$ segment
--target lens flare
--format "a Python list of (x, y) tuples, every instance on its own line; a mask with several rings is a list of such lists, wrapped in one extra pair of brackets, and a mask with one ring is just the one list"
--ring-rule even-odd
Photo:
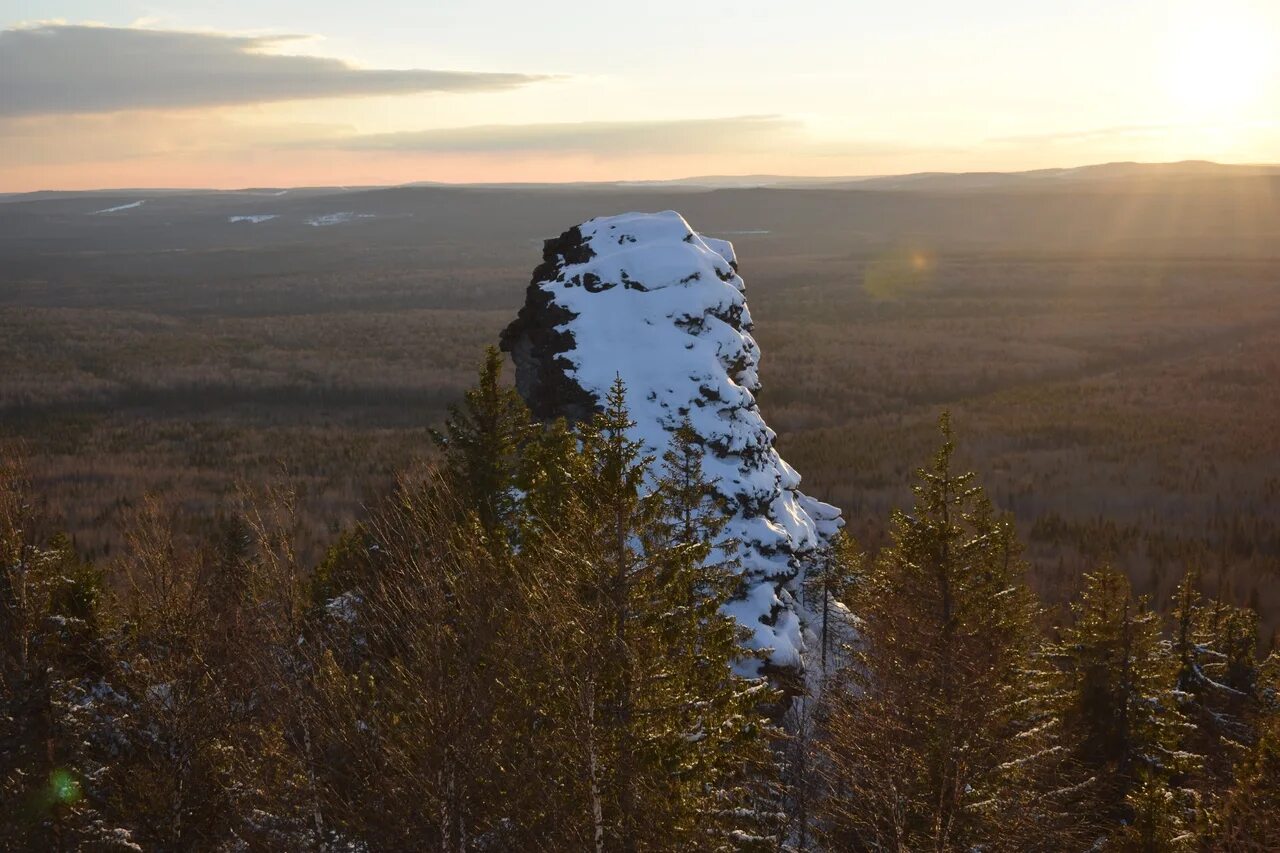
[(863, 288), (868, 295), (878, 300), (891, 300), (900, 298), (927, 285), (931, 280), (937, 264), (934, 255), (926, 249), (915, 247), (897, 247), (879, 255), (868, 263), (863, 275)]
[(71, 805), (81, 799), (82, 791), (78, 782), (69, 771), (62, 769), (57, 769), (50, 776), (48, 793), (51, 800), (58, 804)]

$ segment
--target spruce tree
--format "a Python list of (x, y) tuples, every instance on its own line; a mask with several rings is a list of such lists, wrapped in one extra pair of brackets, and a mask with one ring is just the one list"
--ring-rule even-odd
[[(1133, 810), (1125, 800), (1140, 784), (1177, 785), (1200, 764), (1200, 757), (1182, 748), (1193, 727), (1180, 710), (1176, 685), (1178, 664), (1170, 642), (1163, 637), (1159, 617), (1147, 608), (1145, 598), (1134, 599), (1127, 577), (1114, 569), (1106, 567), (1085, 575), (1083, 591), (1072, 605), (1073, 623), (1060, 630), (1061, 637), (1051, 652), (1058, 669), (1058, 709), (1071, 735), (1079, 761), (1098, 779), (1093, 792), (1100, 814), (1113, 820), (1133, 820)], [(1160, 799), (1148, 791), (1138, 797), (1148, 805)]]
[(818, 663), (823, 681), (831, 670), (839, 666), (843, 655), (842, 647), (847, 641), (845, 626), (850, 625), (850, 613), (844, 602), (851, 600), (859, 577), (864, 569), (865, 558), (853, 536), (842, 530), (835, 538), (829, 553), (823, 554), (820, 561), (805, 577), (805, 596), (811, 603), (816, 597), (818, 604), (809, 604), (809, 608), (818, 621), (817, 631), (819, 648)]
[(103, 680), (109, 667), (102, 614), (105, 592), (102, 573), (78, 558), (65, 535), (41, 541), (24, 469), (7, 447), (0, 449), (0, 848), (18, 850), (118, 849), (115, 842), (128, 842), (130, 834), (107, 815), (101, 785), (109, 756), (89, 741), (111, 720), (106, 714), (122, 711), (101, 700), (111, 692)]
[(558, 419), (532, 432), (521, 453), (516, 479), (517, 487), (523, 495), (522, 510), (518, 515), (519, 538), (525, 548), (535, 548), (544, 540), (557, 538), (556, 531), (563, 526), (563, 520), (578, 511), (584, 496), (577, 492), (578, 484), (586, 479), (586, 463), (576, 434), (564, 419)]
[[(447, 851), (471, 850), (476, 839), (501, 831), (504, 821), (523, 818), (515, 796), (537, 780), (510, 771), (511, 760), (525, 747), (516, 740), (528, 733), (516, 722), (527, 697), (517, 691), (517, 666), (529, 663), (518, 651), (527, 641), (528, 616), (509, 548), (486, 544), (506, 541), (505, 531), (485, 532), (479, 520), (480, 500), (429, 474), (425, 482), (405, 481), (365, 527), (372, 544), (359, 610), (368, 651), (354, 660), (358, 667), (343, 678), (326, 663), (317, 676), (327, 687), (317, 697), (321, 717), (330, 721), (337, 762), (326, 771), (326, 788), (336, 793), (351, 773), (370, 781), (367, 787), (335, 795), (337, 808), (372, 849), (401, 849), (423, 847)], [(332, 662), (345, 663), (340, 646), (330, 655)]]
[(501, 385), (502, 356), (496, 347), (488, 347), (477, 385), (465, 392), (463, 404), (452, 409), (443, 433), (434, 433), (437, 444), (446, 450), (446, 470), (453, 486), (474, 509), (486, 538), (493, 545), (504, 545), (503, 537), (512, 529), (516, 498), (513, 488), (518, 467), (518, 451), (531, 429), (528, 409), (514, 389)]
[(1233, 764), (1257, 737), (1255, 729), (1265, 704), (1261, 691), (1261, 665), (1257, 658), (1257, 617), (1252, 611), (1217, 600), (1205, 601), (1198, 590), (1199, 574), (1194, 568), (1188, 569), (1174, 594), (1172, 646), (1178, 662), (1177, 685), (1181, 710), (1193, 724), (1183, 746), (1205, 758), (1199, 786), (1206, 794), (1220, 793), (1231, 781)]
[(578, 675), (591, 702), (585, 713), (588, 775), (593, 783), (588, 795), (595, 849), (642, 850), (695, 849), (765, 849), (774, 843), (772, 817), (761, 810), (759, 793), (771, 770), (768, 727), (759, 709), (773, 697), (763, 682), (735, 677), (731, 664), (744, 654), (736, 622), (719, 611), (738, 581), (711, 543), (723, 524), (701, 472), (701, 450), (689, 431), (680, 431), (660, 467), (634, 438), (621, 381), (612, 387), (600, 415), (580, 429), (584, 478), (573, 492), (581, 498), (570, 521), (588, 558), (578, 586), (592, 646)]
[(722, 604), (740, 594), (740, 580), (730, 555), (735, 544), (721, 540), (728, 513), (723, 501), (705, 480), (702, 464), (705, 449), (687, 423), (674, 431), (654, 488), (661, 509), (657, 522), (644, 537), (646, 552), (658, 556), (652, 601), (653, 627), (665, 649), (667, 671), (653, 678), (659, 692), (651, 701), (671, 715), (662, 761), (681, 799), (676, 819), (699, 828), (689, 839), (692, 846), (749, 848), (766, 847), (778, 828), (776, 814), (769, 813), (772, 760), (766, 738), (775, 734), (761, 717), (761, 707), (772, 697), (762, 681), (734, 677), (731, 666), (748, 655), (742, 644), (746, 631), (719, 611)]
[[(595, 419), (572, 428), (563, 421), (525, 431), (516, 418), (455, 417), (443, 481), (403, 487), (367, 525), (373, 567), (364, 571), (369, 652), (359, 659), (366, 670), (345, 687), (330, 675), (335, 737), (370, 747), (340, 752), (366, 778), (381, 780), (368, 796), (403, 803), (418, 776), (418, 813), (421, 841), (439, 849), (761, 850), (776, 841), (776, 817), (761, 805), (772, 771), (769, 728), (759, 709), (773, 696), (764, 683), (737, 678), (731, 666), (742, 654), (736, 623), (719, 611), (739, 582), (725, 553), (712, 549), (724, 517), (701, 476), (701, 449), (685, 430), (659, 465), (632, 437), (623, 388), (618, 384)], [(355, 836), (392, 849), (407, 842), (407, 823), (361, 819), (375, 801), (356, 798), (338, 810), (360, 827)], [(487, 530), (481, 509), (494, 494), (510, 496)], [(492, 472), (487, 490), (459, 480), (465, 471)], [(484, 422), (509, 438), (485, 436)], [(478, 548), (481, 540), (505, 544)]]
[(1144, 770), (1124, 800), (1131, 816), (1118, 832), (1111, 847), (1122, 853), (1174, 853), (1197, 850), (1196, 835), (1188, 826), (1195, 809), (1188, 801), (1188, 791), (1170, 787), (1166, 781), (1151, 773)]
[[(532, 555), (521, 554), (518, 540), (526, 507), (519, 492), (523, 448), (533, 434), (528, 412), (516, 392), (501, 383), (502, 356), (491, 347), (473, 387), (435, 438), (444, 452), (441, 466), (420, 476), (402, 478), (395, 491), (367, 523), (343, 539), (321, 565), (312, 596), (323, 599), (348, 589), (356, 598), (362, 620), (357, 644), (340, 632), (328, 632), (328, 658), (314, 664), (330, 686), (316, 697), (342, 743), (334, 751), (385, 782), (380, 786), (336, 805), (359, 822), (362, 836), (392, 849), (413, 842), (455, 852), (471, 848), (478, 838), (502, 847), (513, 831), (535, 825), (537, 809), (529, 806), (545, 791), (523, 757), (529, 749), (530, 674), (546, 671), (530, 633), (537, 627), (530, 610), (539, 601), (523, 578)], [(416, 828), (398, 821), (368, 822), (364, 814), (382, 811), (375, 798), (397, 798), (407, 814), (430, 813)], [(344, 743), (372, 741), (377, 746), (354, 752)]]
[(1280, 713), (1273, 711), (1260, 720), (1260, 736), (1235, 767), (1233, 783), (1224, 798), (1218, 813), (1218, 827), (1209, 844), (1210, 849), (1238, 853), (1258, 853), (1280, 849)]
[(949, 418), (942, 416), (943, 444), (929, 466), (917, 472), (914, 510), (892, 515), (892, 541), (856, 585), (853, 608), (860, 618), (860, 638), (841, 680), (827, 688), (823, 751), (830, 790), (822, 806), (825, 835), (836, 849), (1060, 849), (1075, 829), (1056, 797), (1061, 789), (1053, 720), (1041, 708), (1034, 682), (1037, 604), (1023, 580), (1025, 571), (1011, 523), (996, 513), (972, 474), (955, 472)]

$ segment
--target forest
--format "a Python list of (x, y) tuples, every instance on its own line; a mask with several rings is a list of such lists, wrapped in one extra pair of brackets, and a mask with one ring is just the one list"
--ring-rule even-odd
[[(647, 459), (634, 441), (621, 384), (590, 422), (535, 424), (493, 353), (436, 438), (438, 455), (401, 471), (361, 516), (332, 531), (320, 557), (307, 557), (297, 491), (287, 485), (248, 485), (197, 526), (180, 503), (151, 497), (128, 506), (120, 545), (90, 563), (63, 533), (33, 487), (19, 444), (5, 449), (0, 492), (0, 848), (16, 850), (869, 851), (1262, 851), (1280, 849), (1280, 654), (1260, 638), (1258, 612), (1228, 598), (1201, 561), (1180, 564), (1167, 605), (1158, 609), (1104, 558), (1090, 564), (1067, 602), (1044, 602), (1033, 589), (1016, 522), (957, 459), (973, 436), (939, 411), (925, 454), (901, 461), (910, 498), (884, 516), (874, 545), (850, 529), (804, 582), (822, 615), (814, 691), (742, 675), (743, 639), (720, 607), (737, 594), (734, 566), (709, 545), (721, 523), (690, 437), (678, 431), (662, 460)], [(1052, 526), (1031, 534), (1043, 544), (1068, 533)]]
[[(302, 557), (318, 561), (336, 529), (353, 523), (414, 459), (436, 454), (429, 435), (472, 381), (475, 366), (519, 307), (543, 238), (602, 211), (677, 209), (706, 234), (731, 239), (737, 247), (762, 356), (760, 408), (808, 494), (841, 507), (853, 533), (872, 552), (886, 543), (888, 513), (909, 501), (912, 465), (932, 452), (937, 414), (948, 408), (967, 440), (956, 449), (963, 466), (980, 472), (995, 504), (1018, 514), (1033, 589), (1051, 605), (1072, 597), (1085, 570), (1109, 561), (1160, 611), (1169, 610), (1184, 563), (1203, 565), (1206, 587), (1258, 610), (1265, 644), (1280, 625), (1280, 320), (1273, 236), (1280, 218), (1273, 178), (1191, 182), (1152, 178), (1137, 183), (959, 191), (401, 188), (347, 192), (296, 189), (268, 200), (246, 193), (173, 193), (110, 217), (92, 212), (137, 198), (78, 194), (0, 202), (0, 440), (24, 444), (34, 488), (83, 556), (101, 562), (123, 547), (128, 517), (149, 496), (180, 508), (192, 536), (248, 483), (287, 482), (296, 493)], [(303, 220), (345, 209), (371, 215), (349, 225), (311, 228)], [(227, 214), (279, 213), (262, 224), (227, 223)]]
[[(137, 198), (74, 194), (4, 200), (0, 227), (0, 850), (807, 850), (1277, 850), (1277, 639), (1280, 635), (1280, 294), (1275, 287), (1273, 179), (1255, 179), (941, 191), (441, 188), (166, 195), (108, 217), (93, 213)], [(602, 210), (670, 209), (737, 244), (762, 352), (759, 406), (810, 495), (843, 508), (845, 538), (803, 585), (816, 630), (808, 691), (776, 678), (757, 681), (721, 605), (741, 594), (734, 569), (707, 547), (717, 528), (688, 445), (646, 465), (621, 438), (622, 410), (592, 424), (536, 426), (491, 361), (475, 383), (476, 364), (518, 307), (541, 239)], [(342, 209), (363, 218), (327, 229), (304, 223)], [(228, 224), (269, 204), (270, 222)]]
[(1280, 0), (923, 3), (441, 0), (24, 0), (0, 3), (0, 853), (1280, 853), (1280, 43)]

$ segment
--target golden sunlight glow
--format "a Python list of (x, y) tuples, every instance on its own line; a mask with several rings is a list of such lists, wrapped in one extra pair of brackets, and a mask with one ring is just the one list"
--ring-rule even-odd
[(1262, 98), (1271, 67), (1273, 51), (1265, 25), (1244, 15), (1215, 11), (1207, 3), (1198, 15), (1190, 15), (1173, 31), (1169, 46), (1169, 67), (1168, 82), (1171, 97), (1185, 118), (1233, 118)]

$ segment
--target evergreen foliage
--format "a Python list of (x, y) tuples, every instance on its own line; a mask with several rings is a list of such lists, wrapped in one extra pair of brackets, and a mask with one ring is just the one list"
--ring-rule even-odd
[(1113, 568), (1106, 567), (1085, 575), (1083, 592), (1072, 606), (1074, 621), (1061, 630), (1061, 640), (1053, 651), (1061, 672), (1063, 721), (1077, 734), (1080, 760), (1097, 772), (1110, 797), (1124, 797), (1144, 773), (1167, 779), (1190, 772), (1199, 765), (1199, 757), (1180, 748), (1191, 726), (1179, 709), (1176, 681), (1177, 664), (1169, 641), (1163, 638), (1159, 616), (1147, 608), (1145, 599), (1134, 599), (1127, 578)]
[(1233, 606), (1215, 598), (1207, 602), (1199, 591), (1200, 573), (1190, 567), (1176, 590), (1172, 614), (1172, 645), (1178, 664), (1176, 687), (1181, 711), (1194, 725), (1188, 730), (1183, 749), (1204, 755), (1200, 788), (1217, 796), (1230, 784), (1235, 764), (1254, 739), (1259, 716), (1266, 712), (1261, 663), (1257, 660), (1258, 617), (1250, 610)]
[(993, 844), (1001, 849), (1060, 849), (1074, 829), (1059, 811), (1059, 753), (1054, 720), (1043, 712), (1034, 686), (1037, 606), (1027, 586), (1011, 522), (997, 515), (972, 474), (955, 472), (949, 418), (941, 420), (943, 444), (929, 466), (917, 472), (914, 510), (893, 514), (892, 543), (859, 581), (852, 604), (860, 619), (861, 635), (842, 685), (830, 689), (822, 747), (830, 791), (823, 805), (825, 833), (835, 849), (966, 849)]
[(1259, 735), (1254, 745), (1235, 768), (1235, 779), (1220, 809), (1220, 824), (1216, 835), (1211, 837), (1212, 848), (1218, 850), (1256, 853), (1280, 849), (1280, 715), (1273, 712), (1262, 721)]
[(510, 528), (516, 505), (516, 496), (512, 490), (520, 445), (532, 428), (527, 408), (514, 389), (501, 385), (502, 356), (496, 347), (488, 347), (477, 385), (465, 393), (463, 405), (452, 409), (443, 434), (434, 433), (437, 444), (446, 451), (446, 468), (450, 480), (468, 506), (472, 506), (484, 533), (496, 544), (502, 540), (495, 535)]
[(108, 565), (88, 565), (49, 527), (10, 451), (0, 461), (0, 850), (249, 850), (632, 851), (971, 850), (1266, 851), (1280, 849), (1280, 656), (1257, 660), (1257, 614), (1204, 592), (1197, 572), (1187, 571), (1164, 622), (1112, 567), (1086, 574), (1067, 623), (1047, 637), (1011, 518), (998, 513), (972, 474), (957, 469), (949, 418), (942, 418), (942, 446), (914, 482), (914, 508), (891, 516), (891, 545), (869, 556), (843, 536), (825, 562), (805, 568), (812, 693), (786, 700), (764, 680), (741, 677), (754, 663), (724, 605), (742, 593), (734, 543), (720, 543), (727, 512), (701, 470), (705, 451), (691, 429), (678, 429), (661, 459), (648, 458), (635, 441), (621, 381), (586, 422), (537, 424), (501, 378), (501, 360), (491, 351), (477, 383), (442, 430), (440, 463), (409, 472), (311, 567), (297, 557), (296, 494), (273, 487), (221, 515), (201, 541), (176, 509), (148, 501), (131, 509), (128, 543)]

